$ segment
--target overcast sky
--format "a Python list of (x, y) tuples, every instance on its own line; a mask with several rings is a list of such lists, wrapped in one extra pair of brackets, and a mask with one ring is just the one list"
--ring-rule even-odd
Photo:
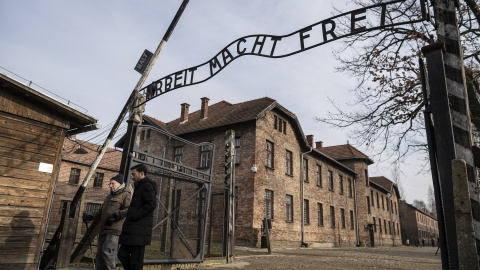
[[(135, 1), (95, 1), (91, 0), (73, 1), (16, 1), (0, 0), (0, 72), (27, 84), (30, 81), (84, 108), (104, 126), (114, 121), (141, 76), (133, 68), (145, 48), (154, 52), (182, 1), (155, 1), (151, 0)], [(206, 82), (173, 91), (148, 102), (145, 113), (165, 122), (180, 117), (180, 103), (190, 103), (190, 112), (200, 109), (200, 99), (207, 96), (212, 104), (224, 100), (234, 104), (267, 96), (276, 100), (297, 116), (305, 135), (314, 134), (314, 141), (323, 141), (325, 146), (344, 144), (348, 141), (347, 130), (337, 130), (315, 121), (314, 117), (322, 117), (331, 107), (328, 98), (343, 106), (354, 99), (348, 91), (356, 82), (344, 74), (335, 72), (334, 67), (339, 65), (332, 56), (332, 50), (341, 44), (337, 41), (285, 58), (274, 59), (255, 56), (244, 56), (231, 63), (218, 74)], [(359, 7), (346, 4), (346, 0), (319, 1), (315, 0), (278, 0), (274, 1), (258, 0), (192, 0), (189, 4), (146, 81), (148, 83), (175, 72), (204, 63), (213, 57), (232, 41), (244, 36), (256, 34), (286, 35), (334, 15), (333, 5), (345, 12)], [(418, 156), (413, 156), (406, 160), (401, 178), (407, 201), (411, 203), (415, 199), (426, 200), (428, 186), (432, 184), (430, 174), (417, 174), (425, 162)], [(391, 164), (376, 161), (370, 168), (370, 176), (383, 176), (392, 179)], [(353, 145), (367, 154), (363, 145)], [(27, 80), (23, 80), (4, 69), (6, 69)]]

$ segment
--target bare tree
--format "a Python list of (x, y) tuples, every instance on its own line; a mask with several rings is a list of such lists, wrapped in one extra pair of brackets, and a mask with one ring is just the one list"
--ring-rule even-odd
[(403, 186), (401, 182), (400, 175), (401, 177), (400, 165), (398, 162), (394, 164), (393, 169), (391, 172), (393, 182), (397, 185), (399, 193), (400, 198), (405, 199), (404, 196), (404, 191)]
[(426, 203), (422, 200), (417, 200), (417, 199), (412, 202), (412, 204), (413, 206), (420, 210), (424, 212), (427, 212), (428, 211)]
[[(436, 41), (434, 23), (428, 21), (422, 23), (386, 28), (375, 31), (361, 33), (344, 39), (342, 48), (334, 53), (340, 64), (337, 69), (357, 79), (357, 86), (351, 90), (355, 100), (347, 106), (335, 105), (335, 101), (331, 100), (336, 109), (318, 120), (338, 128), (352, 127), (352, 131), (349, 135), (357, 145), (366, 145), (372, 156), (393, 158), (393, 162), (400, 161), (406, 156), (420, 150), (426, 150), (425, 134), (422, 111), (424, 107), (417, 59), (421, 56), (421, 48)], [(458, 10), (459, 25), (464, 55), (464, 60), (472, 121), (476, 126), (480, 128), (480, 104), (477, 99), (480, 95), (479, 81), (480, 71), (480, 12), (478, 0), (461, 0)], [(419, 17), (420, 9), (414, 0), (406, 0), (402, 9), (387, 12), (386, 19), (394, 21), (401, 17), (412, 20)], [(385, 1), (377, 0), (353, 0), (358, 6), (365, 7)], [(347, 27), (350, 22), (345, 20)]]

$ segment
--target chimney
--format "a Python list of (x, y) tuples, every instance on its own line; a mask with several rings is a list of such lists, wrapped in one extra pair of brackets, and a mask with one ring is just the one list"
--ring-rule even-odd
[(314, 135), (307, 135), (306, 137), (308, 145), (311, 147), (313, 147)]
[(181, 110), (180, 123), (184, 123), (188, 121), (189, 107), (190, 105), (186, 103), (182, 103), (181, 106)]
[(203, 120), (207, 118), (208, 114), (208, 104), (209, 98), (205, 97), (201, 98), (201, 111), (200, 120)]
[(316, 142), (316, 149), (324, 148), (323, 147), (323, 141), (320, 141)]

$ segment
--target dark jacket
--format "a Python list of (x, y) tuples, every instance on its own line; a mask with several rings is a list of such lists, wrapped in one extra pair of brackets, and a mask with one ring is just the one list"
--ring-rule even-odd
[[(120, 235), (125, 218), (127, 214), (128, 208), (132, 197), (130, 189), (125, 186), (118, 190), (113, 193), (111, 193), (106, 197), (101, 210), (100, 231), (100, 235), (107, 234)], [(114, 223), (110, 226), (105, 225), (105, 221), (114, 213), (118, 216)]]
[(125, 245), (142, 246), (149, 245), (151, 241), (153, 218), (153, 213), (156, 206), (156, 193), (157, 187), (156, 182), (147, 177), (146, 177), (141, 180), (134, 183), (135, 189), (132, 198), (130, 206), (127, 213), (126, 219), (123, 225), (122, 232), (119, 239), (119, 244)]

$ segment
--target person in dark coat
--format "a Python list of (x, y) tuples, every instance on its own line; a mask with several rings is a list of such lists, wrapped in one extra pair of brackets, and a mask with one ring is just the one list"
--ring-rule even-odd
[(131, 196), (131, 188), (126, 186), (122, 175), (118, 174), (110, 180), (109, 188), (111, 193), (107, 195), (100, 211), (97, 212), (92, 215), (84, 213), (84, 222), (90, 221), (94, 219), (100, 217), (100, 231), (98, 239), (96, 259), (96, 270), (115, 270), (116, 266), (115, 257), (117, 253), (118, 240), (121, 233), (123, 224), (130, 204)]
[(145, 246), (151, 243), (153, 216), (154, 209), (156, 208), (156, 193), (157, 187), (156, 182), (147, 177), (147, 169), (145, 165), (139, 164), (131, 168), (131, 178), (134, 183), (134, 191), (131, 202), (122, 230), (119, 240), (120, 248), (118, 253), (118, 257), (124, 269), (129, 270), (143, 269), (143, 265)]

